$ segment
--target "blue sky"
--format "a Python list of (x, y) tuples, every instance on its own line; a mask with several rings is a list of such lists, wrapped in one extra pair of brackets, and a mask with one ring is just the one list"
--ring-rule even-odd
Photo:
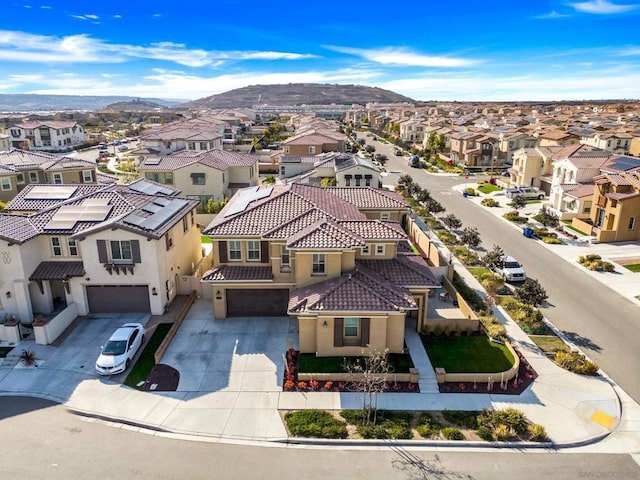
[(0, 93), (34, 93), (88, 95), (125, 95), (162, 98), (195, 99), (249, 85), (302, 82), (359, 84), (389, 89), (417, 100), (470, 101), (564, 100), (640, 98), (640, 4), (627, 0), (598, 0), (482, 1), (471, 0), (386, 2), (372, 1), (271, 2), (248, 0), (123, 1), (4, 0), (0, 22)]

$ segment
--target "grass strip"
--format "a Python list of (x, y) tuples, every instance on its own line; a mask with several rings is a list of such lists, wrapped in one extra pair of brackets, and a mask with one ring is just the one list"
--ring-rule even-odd
[(154, 356), (156, 351), (166, 336), (173, 324), (169, 323), (160, 323), (144, 348), (137, 361), (130, 371), (124, 383), (126, 385), (137, 389), (137, 384), (146, 380), (155, 365), (155, 360)]

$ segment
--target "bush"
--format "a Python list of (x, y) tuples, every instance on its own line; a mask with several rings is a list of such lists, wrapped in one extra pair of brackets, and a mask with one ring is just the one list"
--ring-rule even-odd
[(529, 440), (539, 442), (544, 442), (549, 440), (546, 430), (544, 426), (539, 424), (532, 424), (528, 426)]
[(488, 207), (495, 207), (499, 206), (499, 202), (496, 200), (492, 198), (486, 198), (481, 201), (481, 205)]
[(498, 441), (507, 441), (516, 438), (516, 433), (514, 429), (508, 426), (503, 424), (498, 424), (493, 430), (493, 437)]
[(547, 244), (563, 244), (563, 242), (557, 238), (556, 237), (548, 236), (544, 236), (546, 237), (542, 237), (542, 241)]
[(516, 434), (525, 434), (528, 430), (528, 425), (527, 420), (523, 412), (513, 408), (508, 408), (501, 410), (494, 410), (490, 408), (486, 408), (478, 418), (478, 423), (480, 426), (484, 426), (493, 430), (495, 438), (499, 438), (496, 434), (496, 429), (500, 426), (504, 426), (512, 430)]
[(416, 427), (416, 431), (424, 438), (432, 438), (437, 435), (442, 427), (442, 424), (431, 415), (427, 412), (423, 412), (418, 419), (418, 423)]
[(543, 320), (543, 316), (539, 310), (532, 306), (519, 301), (514, 298), (506, 298), (502, 300), (501, 305), (526, 334), (533, 335), (543, 335), (549, 333), (549, 329)]
[(409, 427), (411, 416), (410, 412), (399, 412), (383, 410), (378, 410), (376, 418), (378, 424), (374, 425), (364, 425), (363, 423), (366, 417), (366, 413), (362, 410), (343, 410), (340, 414), (349, 424), (356, 425), (358, 432), (363, 438), (368, 439), (374, 438), (381, 439), (406, 439), (411, 438), (411, 431)]
[(458, 239), (456, 235), (446, 230), (436, 230), (435, 232), (436, 234), (445, 245), (454, 245), (458, 244)]
[(565, 369), (574, 373), (593, 376), (597, 374), (599, 367), (596, 363), (587, 360), (585, 356), (576, 351), (566, 352), (561, 351), (556, 352), (554, 360), (556, 364)]
[(484, 313), (486, 309), (485, 303), (482, 297), (473, 289), (467, 285), (457, 272), (454, 271), (453, 279), (452, 282), (454, 287), (476, 312), (480, 313)]
[(473, 251), (463, 246), (454, 246), (450, 248), (452, 253), (458, 258), (461, 263), (468, 266), (475, 266), (480, 264), (481, 262), (476, 252)]
[(444, 418), (450, 423), (459, 426), (464, 427), (468, 429), (478, 429), (478, 416), (482, 412), (476, 411), (448, 410), (444, 410), (442, 413)]
[(468, 194), (466, 195), (473, 196), (478, 196), (478, 193), (474, 188), (468, 187), (466, 188), (465, 188), (464, 192)]
[(345, 423), (334, 417), (328, 412), (323, 410), (312, 409), (285, 413), (285, 421), (290, 432), (295, 436), (325, 438), (346, 438), (348, 435)]
[(480, 426), (476, 431), (476, 434), (483, 440), (488, 441), (492, 441), (494, 440), (492, 430), (484, 426)]
[(450, 440), (464, 440), (465, 438), (463, 433), (459, 429), (452, 427), (446, 427), (441, 430), (442, 435), (445, 439)]
[(505, 213), (503, 216), (504, 218), (515, 223), (525, 223), (529, 220), (525, 217), (520, 216), (518, 212), (516, 211), (512, 211)]

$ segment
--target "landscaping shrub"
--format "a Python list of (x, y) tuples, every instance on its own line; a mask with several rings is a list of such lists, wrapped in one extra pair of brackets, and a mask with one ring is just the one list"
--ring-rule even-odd
[(468, 429), (478, 429), (478, 416), (482, 413), (478, 411), (448, 410), (444, 410), (442, 413), (444, 418), (450, 423), (459, 426), (464, 427)]
[(478, 418), (478, 422), (479, 426), (484, 426), (493, 430), (495, 438), (498, 438), (496, 434), (496, 429), (501, 426), (511, 429), (516, 434), (525, 434), (528, 430), (528, 423), (524, 413), (514, 408), (508, 408), (500, 410), (494, 410), (490, 408), (486, 408)]
[(506, 441), (514, 439), (517, 436), (515, 431), (513, 428), (503, 424), (498, 424), (493, 430), (493, 437), (498, 441)]
[(577, 261), (583, 266), (588, 269), (594, 271), (598, 271), (611, 272), (615, 270), (614, 266), (612, 263), (602, 260), (600, 256), (596, 254), (590, 254), (586, 256), (580, 256)]
[(452, 427), (446, 427), (441, 430), (441, 433), (445, 439), (450, 440), (464, 440), (465, 438), (463, 433), (459, 429)]
[(466, 195), (473, 196), (477, 196), (479, 195), (477, 191), (474, 188), (468, 187), (463, 191), (468, 194)]
[(446, 245), (455, 245), (458, 243), (458, 239), (456, 235), (446, 230), (442, 229), (437, 229), (439, 230), (435, 230), (435, 233), (442, 242)]
[(410, 412), (398, 412), (383, 410), (377, 410), (377, 421), (376, 425), (364, 425), (363, 422), (367, 415), (361, 410), (343, 410), (340, 414), (349, 424), (356, 425), (358, 433), (365, 439), (370, 439), (374, 438), (381, 439), (407, 439), (411, 438), (411, 431), (409, 427), (411, 416)]
[(346, 438), (348, 435), (345, 423), (334, 417), (328, 412), (323, 410), (312, 409), (285, 413), (285, 421), (290, 432), (293, 436), (327, 438)]
[(544, 426), (539, 424), (532, 424), (528, 426), (529, 440), (539, 442), (544, 442), (549, 440), (546, 430)]
[(484, 299), (473, 289), (466, 284), (463, 279), (458, 273), (454, 271), (452, 283), (455, 288), (460, 294), (469, 304), (476, 312), (480, 313), (484, 313), (486, 310)]
[(477, 253), (471, 250), (464, 246), (455, 246), (451, 248), (452, 253), (457, 257), (460, 262), (467, 266), (471, 266), (480, 265), (481, 263)]
[(524, 332), (530, 335), (544, 335), (549, 333), (549, 329), (543, 320), (543, 316), (541, 312), (531, 305), (521, 302), (514, 298), (506, 298), (502, 300), (501, 305), (518, 324)]
[(416, 431), (424, 438), (432, 438), (438, 435), (442, 426), (441, 422), (437, 420), (430, 414), (426, 412), (423, 412), (418, 419), (418, 423), (416, 427)]
[(492, 441), (494, 440), (492, 431), (488, 427), (482, 426), (481, 426), (476, 430), (476, 434), (483, 440), (488, 441)]
[(516, 211), (512, 211), (505, 213), (503, 216), (504, 218), (515, 223), (525, 223), (529, 220), (525, 217), (520, 216), (518, 212)]
[(556, 237), (548, 236), (544, 236), (546, 237), (542, 237), (542, 241), (547, 244), (563, 244), (563, 242), (557, 238)]
[(488, 207), (497, 207), (499, 206), (499, 202), (496, 200), (492, 198), (486, 198), (481, 201), (481, 205)]
[(565, 369), (574, 373), (593, 376), (597, 374), (599, 367), (596, 363), (587, 360), (585, 356), (576, 351), (566, 352), (561, 351), (556, 352), (554, 360), (556, 364)]

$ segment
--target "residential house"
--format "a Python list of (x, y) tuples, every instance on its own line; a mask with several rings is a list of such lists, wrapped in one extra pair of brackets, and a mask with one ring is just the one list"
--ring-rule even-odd
[(631, 133), (632, 137), (630, 144), (629, 154), (636, 157), (640, 157), (640, 130), (635, 130), (635, 131)]
[(70, 121), (58, 121), (50, 120), (44, 121), (34, 120), (25, 122), (18, 124), (9, 124), (4, 132), (10, 136), (12, 147), (26, 149), (41, 151), (67, 151), (88, 141), (89, 136), (82, 126), (76, 122)]
[(202, 152), (214, 149), (222, 150), (224, 133), (226, 124), (222, 121), (216, 121), (196, 118), (174, 122), (157, 127), (140, 137), (140, 147), (132, 153), (145, 157), (156, 157), (168, 155), (175, 152), (186, 150)]
[(578, 144), (580, 140), (578, 136), (568, 131), (558, 130), (549, 130), (538, 134), (539, 141), (539, 145), (543, 147), (550, 146), (565, 146)]
[(584, 212), (584, 208), (589, 208), (588, 205), (574, 205), (575, 198), (564, 195), (568, 192), (572, 191), (581, 185), (593, 183), (593, 178), (600, 173), (600, 168), (610, 157), (610, 152), (581, 144), (566, 147), (556, 153), (554, 157), (551, 190), (549, 195), (550, 205), (561, 218), (572, 218), (575, 214)]
[(202, 282), (210, 285), (215, 319), (242, 316), (293, 316), (298, 318), (299, 350), (322, 356), (359, 355), (372, 349), (403, 352), (406, 317), (413, 315), (420, 330), (426, 319), (429, 290), (440, 287), (423, 258), (398, 247), (408, 239), (401, 226), (409, 212), (407, 203), (395, 192), (367, 187), (355, 188), (322, 188), (300, 184), (248, 188), (237, 193), (203, 232), (213, 239), (213, 268), (203, 276)]
[(176, 197), (177, 190), (141, 179), (129, 185), (107, 185), (97, 190), (88, 192), (80, 185), (29, 185), (22, 195), (21, 201), (41, 202), (48, 205), (38, 212), (26, 215), (0, 214), (0, 290), (2, 299), (0, 314), (16, 315), (21, 322), (30, 323), (36, 314), (54, 314), (64, 310), (70, 318), (96, 312), (140, 312), (161, 315), (180, 290), (182, 277), (192, 275), (202, 260), (200, 231), (195, 222), (196, 201)]
[(453, 162), (468, 167), (474, 167), (479, 164), (480, 156), (480, 149), (477, 143), (478, 140), (485, 137), (484, 133), (463, 131), (461, 132), (453, 133), (450, 135), (451, 141), (451, 149), (449, 155)]
[(312, 131), (303, 132), (284, 140), (282, 144), (285, 155), (292, 156), (301, 156), (314, 155), (327, 152), (345, 152), (346, 148), (346, 137), (335, 132), (330, 132), (325, 130), (323, 133)]
[(640, 240), (640, 161), (634, 157), (612, 157), (603, 167), (603, 173), (593, 178), (596, 185), (593, 198), (593, 206), (590, 217), (591, 232), (599, 242), (615, 242), (636, 241)]
[(407, 142), (420, 145), (425, 139), (425, 122), (421, 119), (412, 118), (404, 120), (399, 123), (400, 130), (399, 135), (401, 140)]
[(0, 133), (0, 152), (6, 151), (10, 150), (11, 146), (10, 136), (6, 134)]
[(498, 136), (498, 142), (497, 149), (499, 152), (498, 157), (501, 157), (506, 164), (513, 164), (513, 157), (515, 153), (521, 149), (527, 149), (536, 147), (539, 142), (538, 138), (526, 133), (510, 130), (501, 132)]
[(214, 149), (209, 151), (185, 150), (157, 158), (147, 158), (139, 166), (140, 174), (149, 180), (178, 189), (184, 197), (198, 200), (201, 208), (205, 207), (209, 201), (219, 201), (233, 195), (237, 189), (259, 184), (258, 157), (253, 155)]
[(320, 186), (323, 179), (330, 179), (334, 181), (336, 186), (342, 187), (349, 186), (366, 186), (381, 187), (381, 181), (380, 170), (373, 165), (369, 160), (353, 154), (331, 152), (313, 156), (281, 156), (280, 161), (280, 180), (288, 183), (303, 182)]
[(625, 155), (629, 154), (631, 145), (632, 135), (627, 133), (600, 132), (595, 130), (590, 133), (584, 133), (580, 138), (580, 143), (593, 146), (600, 149), (606, 150), (615, 154)]
[(549, 195), (551, 190), (551, 183), (553, 156), (564, 147), (557, 146), (555, 147), (546, 147), (524, 148), (516, 151), (512, 159), (513, 164), (509, 170), (510, 176), (510, 185), (527, 186), (534, 186), (539, 188)]

